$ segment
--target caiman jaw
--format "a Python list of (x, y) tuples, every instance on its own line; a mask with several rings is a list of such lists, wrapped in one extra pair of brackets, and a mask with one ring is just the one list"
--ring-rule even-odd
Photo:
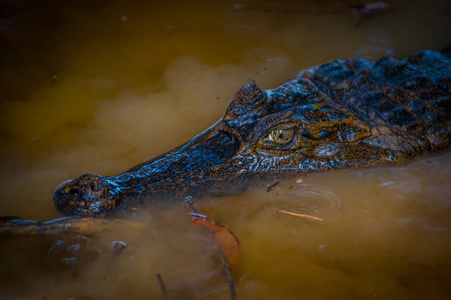
[(108, 217), (123, 213), (137, 207), (143, 207), (143, 202), (180, 199), (189, 195), (195, 197), (201, 192), (213, 194), (222, 193), (209, 188), (216, 182), (229, 177), (221, 168), (238, 152), (239, 144), (236, 138), (219, 130), (216, 124), (209, 129), (182, 146), (158, 157), (152, 159), (116, 176), (104, 177), (93, 174), (85, 174), (75, 179), (64, 182), (56, 188), (53, 197), (55, 206), (60, 213), (67, 215), (98, 217)]

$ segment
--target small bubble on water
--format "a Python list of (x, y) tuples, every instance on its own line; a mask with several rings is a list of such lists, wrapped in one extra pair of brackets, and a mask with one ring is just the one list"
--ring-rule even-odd
[(325, 243), (320, 243), (317, 248), (318, 252), (322, 252), (329, 246)]

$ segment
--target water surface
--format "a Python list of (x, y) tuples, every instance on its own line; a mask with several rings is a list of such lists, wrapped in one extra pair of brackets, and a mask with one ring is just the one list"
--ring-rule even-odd
[[(300, 70), (333, 59), (359, 56), (374, 60), (386, 55), (401, 58), (421, 49), (439, 50), (450, 44), (451, 8), (449, 1), (397, 1), (389, 11), (364, 19), (350, 12), (347, 1), (177, 1), (156, 3), (140, 1), (55, 1), (36, 3), (24, 1), (1, 2), (0, 36), (2, 63), (0, 68), (1, 118), (0, 215), (14, 215), (29, 219), (46, 220), (59, 217), (51, 200), (53, 189), (61, 182), (85, 173), (114, 175), (183, 143), (221, 118), (237, 89), (253, 78), (261, 88), (268, 89), (294, 77)], [(443, 152), (437, 156), (427, 156), (400, 168), (380, 168), (338, 171), (307, 176), (278, 184), (269, 191), (263, 185), (239, 196), (209, 199), (198, 204), (198, 210), (214, 217), (233, 231), (241, 241), (241, 257), (233, 271), (239, 299), (292, 299), (395, 298), (442, 299), (450, 297), (451, 252), (450, 213), (450, 156)], [(228, 288), (220, 268), (211, 258), (212, 250), (202, 242), (202, 233), (190, 226), (186, 208), (180, 205), (170, 210), (153, 209), (143, 212), (143, 229), (125, 228), (88, 237), (64, 237), (94, 254), (68, 267), (53, 247), (58, 238), (2, 237), (0, 249), (0, 297), (7, 299), (162, 299), (155, 273), (161, 272), (173, 299), (228, 299)], [(279, 209), (323, 217), (323, 223), (280, 214)], [(129, 244), (119, 257), (112, 257), (110, 245), (116, 239)]]

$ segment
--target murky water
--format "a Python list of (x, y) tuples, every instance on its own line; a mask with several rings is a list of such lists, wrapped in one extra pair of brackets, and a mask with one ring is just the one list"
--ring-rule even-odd
[[(105, 175), (115, 174), (178, 145), (205, 129), (221, 117), (237, 89), (252, 77), (262, 89), (272, 88), (296, 75), (302, 69), (333, 59), (360, 56), (373, 60), (388, 54), (400, 58), (422, 49), (438, 50), (449, 45), (451, 34), (450, 1), (397, 1), (392, 10), (362, 20), (347, 9), (348, 1), (241, 1), (187, 1), (154, 3), (141, 1), (48, 1), (39, 4), (23, 0), (0, 3), (0, 35), (2, 63), (0, 68), (1, 124), (0, 215), (15, 215), (30, 219), (45, 220), (58, 217), (51, 199), (53, 189), (62, 181), (89, 172)], [(239, 196), (210, 199), (198, 204), (199, 211), (213, 216), (236, 234), (241, 242), (241, 257), (233, 271), (239, 299), (341, 299), (348, 298), (445, 299), (451, 296), (451, 240), (450, 154), (443, 153), (436, 156), (422, 158), (404, 167), (336, 171), (297, 178), (274, 186), (268, 193), (264, 185)], [(155, 274), (160, 271), (172, 299), (228, 299), (229, 291), (221, 269), (211, 258), (212, 252), (203, 242), (202, 233), (190, 226), (186, 208), (181, 205), (169, 210), (155, 209), (141, 213), (143, 228), (128, 227), (87, 237), (70, 235), (61, 239), (67, 243), (80, 244), (89, 254), (68, 266), (60, 259), (70, 257), (57, 242), (60, 237), (2, 237), (0, 251), (0, 299), (163, 299)], [(111, 241), (123, 240), (129, 245), (118, 257), (111, 254)], [(280, 209), (324, 218), (322, 222), (281, 214)]]

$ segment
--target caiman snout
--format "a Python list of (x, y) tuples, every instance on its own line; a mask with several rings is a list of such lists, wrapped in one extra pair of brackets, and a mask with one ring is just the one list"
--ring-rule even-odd
[(114, 190), (114, 186), (110, 186), (111, 184), (108, 180), (101, 176), (94, 174), (85, 174), (75, 179), (66, 181), (60, 184), (56, 189), (53, 197), (56, 208), (61, 213), (65, 215), (100, 215), (108, 211), (114, 210), (118, 205), (117, 200), (118, 192)]

